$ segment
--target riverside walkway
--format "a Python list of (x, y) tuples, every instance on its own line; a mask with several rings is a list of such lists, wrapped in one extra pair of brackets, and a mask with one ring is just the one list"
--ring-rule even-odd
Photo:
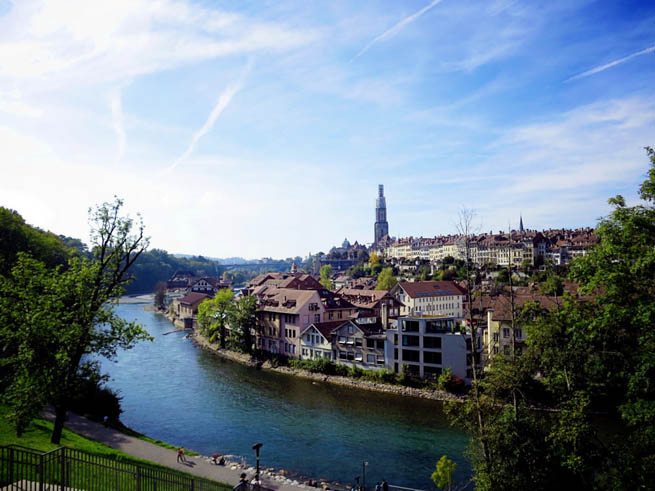
[[(186, 457), (186, 463), (177, 463), (177, 452), (125, 434), (118, 431), (82, 417), (69, 411), (64, 428), (124, 452), (134, 457), (150, 461), (180, 471), (197, 476), (234, 485), (239, 484), (241, 472), (245, 472), (249, 481), (253, 480), (256, 472), (254, 467), (243, 468), (238, 464), (227, 462), (225, 466), (220, 466), (212, 463), (210, 458), (201, 456)], [(260, 470), (261, 487), (283, 491), (317, 490), (317, 488), (309, 487), (275, 474)], [(54, 420), (54, 414), (47, 412), (43, 415), (50, 420)]]

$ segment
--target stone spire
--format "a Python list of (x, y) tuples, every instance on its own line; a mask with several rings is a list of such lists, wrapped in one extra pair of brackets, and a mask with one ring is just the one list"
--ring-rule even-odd
[(520, 216), (520, 224), (519, 231), (522, 233), (524, 233), (524, 228), (522, 218), (522, 213)]
[(386, 201), (384, 195), (384, 188), (382, 184), (380, 184), (378, 197), (376, 201), (376, 219), (374, 227), (374, 244), (378, 243), (381, 238), (388, 234), (388, 224), (386, 216)]

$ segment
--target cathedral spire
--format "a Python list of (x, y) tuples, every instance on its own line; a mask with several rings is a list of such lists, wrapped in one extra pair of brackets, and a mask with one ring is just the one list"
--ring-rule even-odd
[(522, 234), (524, 232), (524, 228), (522, 218), (522, 213), (520, 216), (520, 225), (519, 230)]
[(376, 202), (376, 219), (374, 227), (374, 244), (377, 244), (381, 238), (388, 234), (388, 224), (386, 216), (386, 201), (384, 195), (384, 187), (381, 183), (378, 189), (379, 193)]

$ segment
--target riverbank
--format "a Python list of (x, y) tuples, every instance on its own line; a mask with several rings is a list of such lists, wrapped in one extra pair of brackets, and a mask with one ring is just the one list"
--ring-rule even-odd
[(287, 366), (274, 366), (268, 361), (262, 361), (254, 358), (249, 355), (242, 353), (220, 348), (214, 344), (210, 343), (206, 338), (195, 330), (189, 337), (201, 348), (210, 351), (220, 357), (234, 362), (253, 367), (312, 380), (316, 383), (326, 383), (363, 390), (387, 393), (409, 397), (440, 401), (460, 401), (461, 397), (437, 389), (433, 390), (409, 387), (400, 385), (388, 384), (334, 375), (327, 375), (319, 373), (313, 373), (306, 370), (292, 368)]

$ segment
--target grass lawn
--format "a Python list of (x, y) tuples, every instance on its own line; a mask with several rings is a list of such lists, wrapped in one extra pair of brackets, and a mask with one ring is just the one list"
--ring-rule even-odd
[[(10, 411), (5, 405), (0, 405), (0, 446), (15, 444), (45, 452), (64, 446), (100, 455), (107, 458), (125, 463), (135, 464), (158, 468), (180, 475), (188, 475), (188, 474), (151, 462), (133, 457), (128, 454), (82, 436), (65, 429), (63, 431), (60, 446), (50, 443), (53, 423), (43, 419), (34, 420), (21, 437), (17, 437), (13, 426), (9, 418)], [(232, 489), (232, 485), (224, 484), (225, 490)], [(148, 441), (154, 442), (153, 440), (143, 437)]]

